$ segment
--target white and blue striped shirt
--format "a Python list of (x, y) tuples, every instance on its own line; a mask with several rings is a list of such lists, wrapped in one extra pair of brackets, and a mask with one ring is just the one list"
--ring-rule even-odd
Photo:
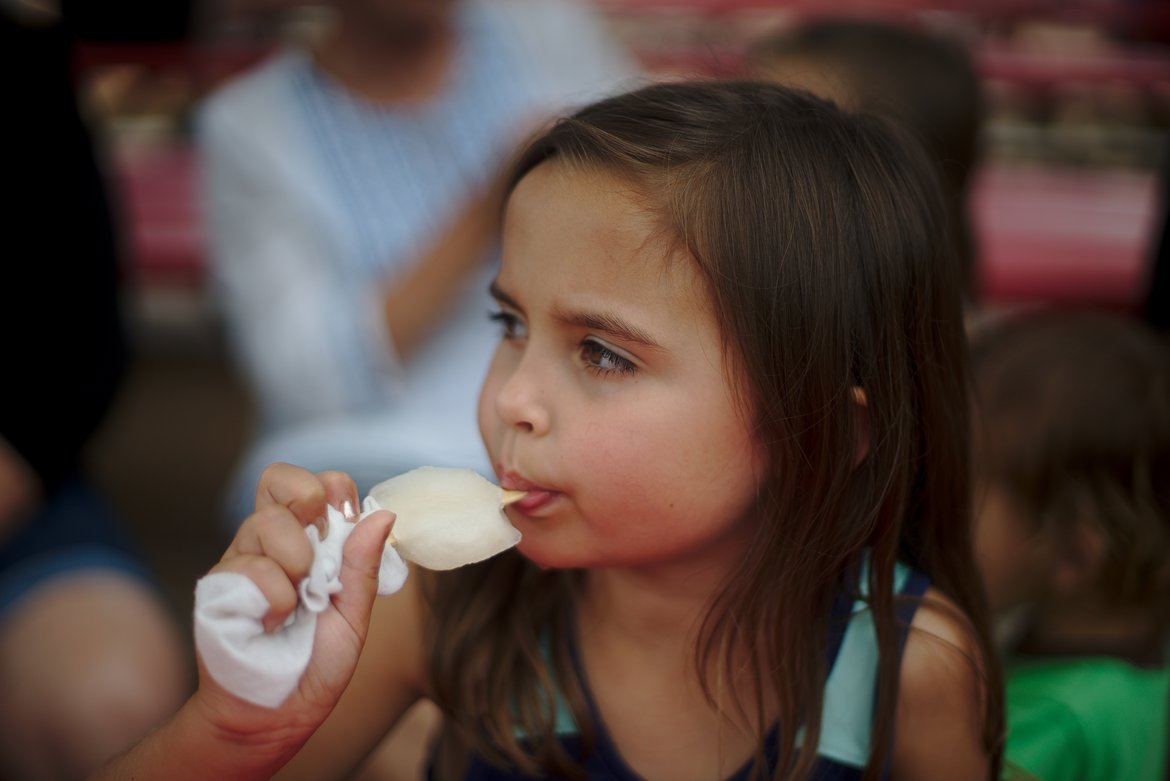
[(231, 511), (237, 523), (249, 509), (256, 477), (265, 464), (278, 460), (351, 472), (363, 492), (373, 482), (421, 464), (465, 466), (489, 473), (475, 423), (475, 397), (498, 335), (484, 317), (492, 305), (485, 291), (496, 261), (494, 248), (446, 321), (408, 362), (399, 362), (385, 328), (382, 304), (386, 285), (414, 263), (495, 176), (521, 136), (534, 122), (635, 84), (633, 61), (607, 38), (595, 15), (571, 0), (466, 0), (457, 7), (458, 58), (444, 89), (429, 102), (408, 106), (374, 105), (337, 84), (302, 51), (286, 51), (212, 95), (200, 114), (199, 136), (213, 280), (232, 346), (258, 403), (263, 435), (240, 471)]

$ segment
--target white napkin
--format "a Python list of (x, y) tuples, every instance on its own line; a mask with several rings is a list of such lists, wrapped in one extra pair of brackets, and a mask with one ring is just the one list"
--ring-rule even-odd
[[(314, 559), (308, 576), (298, 584), (299, 604), (283, 627), (272, 633), (264, 632), (262, 621), (270, 606), (258, 587), (247, 577), (238, 573), (215, 573), (204, 576), (196, 584), (194, 625), (195, 642), (206, 669), (221, 686), (242, 699), (269, 708), (276, 708), (294, 691), (311, 657), (317, 614), (327, 608), (333, 595), (342, 589), (340, 575), (343, 545), (356, 524), (347, 522), (340, 511), (327, 507), (327, 534), (323, 541), (316, 526), (305, 527), (314, 551)], [(377, 594), (384, 595), (395, 593), (404, 585), (408, 572), (406, 565), (391, 545), (385, 545), (379, 571)], [(377, 508), (368, 506), (363, 518)]]

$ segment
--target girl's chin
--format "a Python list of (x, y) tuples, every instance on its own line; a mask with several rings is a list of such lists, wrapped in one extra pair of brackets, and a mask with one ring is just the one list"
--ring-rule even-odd
[(578, 557), (537, 541), (531, 540), (526, 536), (518, 545), (516, 549), (524, 558), (542, 570), (548, 570), (578, 568), (589, 565)]

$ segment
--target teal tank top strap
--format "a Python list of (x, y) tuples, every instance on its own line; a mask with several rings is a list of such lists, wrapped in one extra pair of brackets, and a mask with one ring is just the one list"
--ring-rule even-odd
[[(877, 642), (872, 613), (864, 599), (868, 577), (868, 561), (861, 568), (859, 583), (862, 596), (853, 602), (851, 617), (842, 638), (838, 654), (827, 679), (822, 714), (821, 734), (818, 744), (818, 754), (853, 767), (863, 768), (868, 758), (875, 705), (878, 661)], [(909, 626), (921, 597), (929, 586), (929, 580), (924, 574), (899, 563), (895, 572), (895, 593), (915, 599), (900, 600), (894, 608), (900, 625), (898, 635), (898, 659), (902, 653)]]

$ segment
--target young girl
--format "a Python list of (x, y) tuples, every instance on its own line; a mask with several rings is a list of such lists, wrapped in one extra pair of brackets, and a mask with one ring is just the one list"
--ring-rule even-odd
[[(413, 701), (431, 697), (447, 716), (430, 771), (435, 779), (599, 778), (680, 780), (849, 778), (986, 779), (997, 772), (1002, 696), (968, 539), (968, 451), (963, 324), (955, 265), (944, 261), (937, 185), (912, 146), (876, 120), (850, 116), (805, 93), (750, 82), (656, 85), (593, 105), (552, 128), (521, 156), (506, 209), (502, 267), (492, 287), (503, 336), (480, 395), (480, 429), (502, 485), (529, 493), (506, 511), (524, 537), (517, 550), (447, 574), (413, 573), (404, 590), (371, 608), (377, 559), (391, 520), (387, 512), (367, 517), (347, 541), (344, 589), (318, 620), (314, 655), (298, 689), (275, 711), (242, 703), (206, 676), (187, 707), (109, 772), (179, 776), (190, 760), (200, 777), (264, 778), (286, 763), (287, 777), (338, 778), (355, 767)], [(357, 495), (347, 478), (277, 465), (261, 480), (256, 511), (215, 569), (251, 576), (272, 604), (267, 624), (278, 628), (293, 607), (312, 554), (302, 526)]]

